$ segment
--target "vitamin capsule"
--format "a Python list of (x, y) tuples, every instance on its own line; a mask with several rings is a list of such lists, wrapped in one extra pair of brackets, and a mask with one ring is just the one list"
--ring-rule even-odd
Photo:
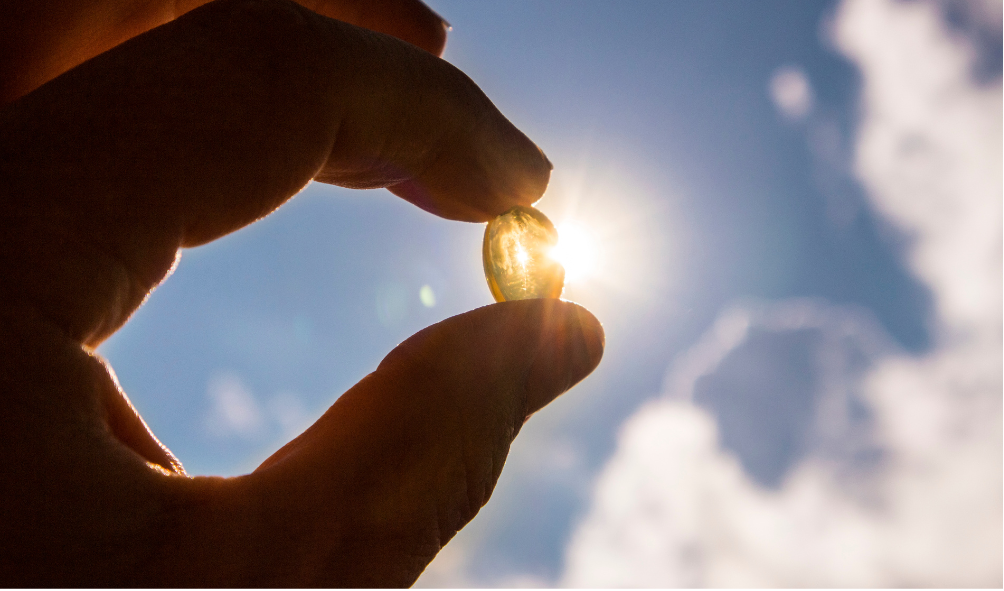
[(551, 257), (551, 251), (557, 244), (558, 234), (550, 220), (533, 207), (515, 206), (487, 224), (483, 244), (483, 262), (486, 278), (493, 297), (499, 302), (524, 299), (560, 297), (563, 287), (565, 271), (561, 264)]

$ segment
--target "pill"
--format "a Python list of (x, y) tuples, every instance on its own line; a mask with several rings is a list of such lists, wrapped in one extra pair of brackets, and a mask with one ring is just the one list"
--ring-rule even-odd
[(558, 241), (558, 234), (550, 220), (539, 211), (531, 207), (516, 206), (487, 223), (483, 244), (483, 262), (485, 274), (492, 295), (498, 302), (515, 300), (541, 298), (559, 298), (563, 288), (565, 271), (562, 265), (550, 255)]

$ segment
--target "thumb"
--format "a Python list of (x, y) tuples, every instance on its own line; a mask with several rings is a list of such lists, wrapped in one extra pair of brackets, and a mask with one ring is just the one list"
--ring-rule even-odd
[[(298, 581), (302, 585), (394, 586), (411, 584), (440, 549), (488, 501), (503, 466), (510, 444), (527, 417), (589, 374), (601, 359), (604, 337), (599, 321), (578, 305), (556, 300), (524, 300), (491, 305), (447, 320), (419, 332), (396, 348), (372, 373), (345, 394), (310, 428), (239, 483), (263, 514), (251, 519), (270, 534), (246, 537), (260, 545), (274, 539), (297, 540), (296, 548), (280, 549), (259, 547), (249, 564), (285, 572), (310, 573), (311, 578)], [(274, 564), (278, 560), (298, 563)]]

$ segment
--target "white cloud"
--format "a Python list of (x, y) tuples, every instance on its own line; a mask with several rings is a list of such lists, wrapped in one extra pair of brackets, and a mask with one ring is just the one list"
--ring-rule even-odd
[[(863, 76), (862, 114), (856, 146), (856, 171), (877, 214), (910, 238), (905, 261), (935, 296), (935, 345), (930, 353), (914, 357), (895, 351), (864, 317), (810, 301), (728, 311), (668, 374), (665, 397), (639, 410), (623, 427), (616, 452), (597, 480), (592, 506), (568, 545), (564, 583), (574, 586), (998, 586), (1002, 584), (1002, 261), (1001, 83), (981, 87), (968, 78), (974, 52), (963, 38), (949, 32), (933, 4), (848, 0), (838, 9), (835, 25), (836, 44), (859, 65)], [(747, 441), (761, 442), (772, 462), (756, 464), (755, 445), (730, 446), (722, 411), (764, 385), (784, 391), (790, 380), (773, 368), (802, 367), (811, 377), (805, 389), (812, 402), (807, 431), (788, 429), (795, 421), (764, 425), (752, 419)], [(763, 484), (756, 470), (781, 464), (785, 470), (779, 482)], [(774, 420), (802, 400), (790, 391), (784, 405), (757, 419)], [(722, 402), (712, 395), (735, 383), (737, 399)], [(778, 430), (790, 436), (775, 446)]]
[[(897, 352), (865, 315), (812, 302), (798, 301), (732, 309), (677, 363), (666, 382), (666, 396), (640, 409), (622, 428), (617, 450), (596, 483), (591, 510), (570, 541), (563, 583), (572, 586), (869, 586), (986, 585), (1000, 580), (1001, 565), (1000, 351), (983, 351), (978, 357), (947, 350), (918, 360)], [(745, 465), (750, 455), (756, 460), (757, 445), (793, 424), (744, 415), (754, 434), (738, 449), (730, 449), (712, 411), (694, 401), (710, 389), (731, 387), (737, 399), (755, 395), (756, 376), (741, 361), (759, 352), (757, 370), (773, 377), (774, 398), (783, 405), (796, 405), (784, 379), (792, 363), (805, 364), (797, 347), (782, 353), (768, 346), (787, 341), (796, 345), (809, 344), (813, 383), (806, 393), (814, 402), (808, 435), (792, 442), (804, 454), (795, 458), (778, 487), (764, 486)], [(871, 412), (854, 417), (857, 405)]]
[(922, 3), (895, 4), (861, 1), (845, 3), (839, 13), (835, 29), (836, 40), (843, 51), (857, 62), (863, 74), (862, 105), (864, 117), (859, 130), (856, 169), (877, 211), (913, 239), (908, 258), (912, 270), (933, 288), (942, 330), (963, 331), (978, 330), (989, 321), (1001, 326), (1002, 212), (1002, 147), (1001, 143), (1002, 97), (1000, 82), (981, 87), (969, 80), (974, 51), (964, 39), (947, 33), (934, 5)]
[(244, 437), (254, 437), (261, 433), (265, 425), (265, 418), (259, 405), (252, 394), (235, 373), (221, 372), (213, 375), (208, 382), (207, 391), (211, 406), (210, 413), (206, 420), (207, 429), (216, 436), (236, 435)]
[(814, 102), (814, 97), (812, 88), (805, 73), (801, 69), (794, 66), (784, 66), (777, 69), (771, 78), (769, 85), (770, 96), (781, 114), (793, 121), (801, 121), (811, 112)]
[(216, 437), (236, 437), (253, 440), (277, 434), (284, 439), (292, 438), (307, 428), (311, 422), (311, 417), (298, 396), (288, 391), (282, 392), (268, 400), (267, 404), (262, 405), (237, 374), (226, 371), (220, 371), (213, 374), (208, 382), (206, 391), (210, 407), (203, 421), (207, 432)]

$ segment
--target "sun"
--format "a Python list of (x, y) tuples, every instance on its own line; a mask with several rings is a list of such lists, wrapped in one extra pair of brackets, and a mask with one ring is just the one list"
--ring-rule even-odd
[(561, 264), (565, 270), (565, 283), (571, 283), (579, 282), (592, 276), (597, 272), (599, 261), (599, 249), (595, 234), (583, 224), (575, 222), (563, 222), (556, 227), (558, 234), (558, 244), (550, 251), (550, 256)]

